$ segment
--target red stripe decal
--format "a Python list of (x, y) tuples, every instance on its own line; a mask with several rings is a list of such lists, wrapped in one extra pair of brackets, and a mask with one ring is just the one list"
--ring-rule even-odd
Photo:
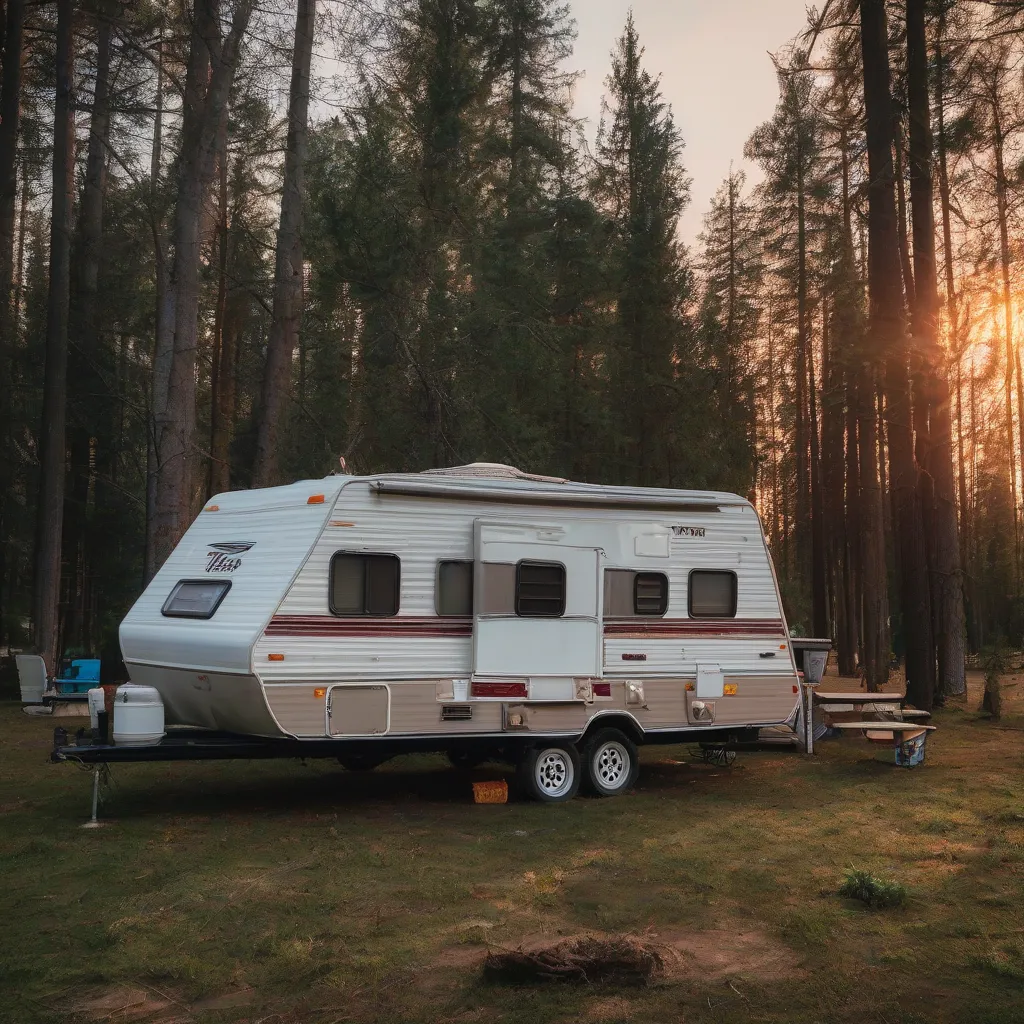
[(751, 636), (784, 638), (782, 620), (754, 619), (694, 619), (654, 620), (620, 619), (605, 622), (604, 635), (611, 638), (632, 639), (667, 639), (689, 637)]
[[(473, 619), (465, 617), (441, 617), (399, 616), (383, 618), (361, 617), (343, 618), (327, 615), (278, 615), (273, 617), (265, 632), (268, 637), (408, 638), (455, 637), (470, 637), (473, 632)], [(664, 619), (650, 620), (625, 618), (606, 620), (603, 627), (604, 637), (616, 639), (661, 639), (748, 636), (785, 639), (782, 620), (756, 619)]]
[(400, 616), (384, 618), (339, 618), (332, 616), (314, 616), (279, 615), (273, 617), (265, 632), (267, 637), (334, 637), (351, 638), (368, 637), (377, 638), (396, 637), (419, 638), (442, 637), (468, 637), (472, 635), (472, 619), (460, 617), (424, 617)]

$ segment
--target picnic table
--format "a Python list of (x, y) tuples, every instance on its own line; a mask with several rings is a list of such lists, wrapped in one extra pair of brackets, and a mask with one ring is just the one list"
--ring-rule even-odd
[(894, 747), (896, 764), (909, 767), (923, 763), (924, 758), (925, 740), (929, 731), (935, 731), (936, 727), (915, 722), (903, 722), (892, 720), (875, 720), (870, 721), (835, 723), (833, 728), (849, 731), (859, 730), (871, 742), (886, 744)]
[[(807, 693), (806, 712), (806, 748), (809, 753), (813, 752), (814, 729), (813, 722), (815, 707), (825, 713), (839, 713), (849, 711), (859, 711), (865, 720), (871, 715), (872, 724), (884, 729), (895, 723), (904, 722), (908, 719), (925, 719), (931, 716), (929, 712), (902, 706), (906, 696), (899, 693), (885, 693), (861, 691), (822, 691), (813, 683), (805, 681), (804, 685)], [(846, 723), (830, 721), (829, 728), (841, 728), (856, 727), (864, 723)], [(912, 723), (915, 729), (923, 728), (919, 723)]]

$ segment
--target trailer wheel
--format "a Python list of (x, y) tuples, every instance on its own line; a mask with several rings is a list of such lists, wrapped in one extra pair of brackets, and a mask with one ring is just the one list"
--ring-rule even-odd
[(530, 798), (543, 802), (555, 803), (570, 800), (577, 794), (580, 783), (580, 757), (573, 744), (556, 742), (549, 745), (538, 746), (527, 749), (518, 765), (518, 776), (523, 789)]
[(349, 772), (360, 772), (371, 771), (389, 759), (378, 755), (366, 754), (346, 754), (338, 757), (338, 762)]
[(629, 790), (635, 782), (639, 771), (639, 760), (637, 747), (628, 737), (617, 729), (607, 728), (598, 731), (587, 743), (583, 756), (584, 775), (587, 790), (596, 796), (605, 797), (614, 796)]

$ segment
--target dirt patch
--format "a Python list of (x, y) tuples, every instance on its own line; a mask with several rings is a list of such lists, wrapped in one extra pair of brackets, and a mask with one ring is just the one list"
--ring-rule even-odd
[(74, 1008), (75, 1013), (90, 1020), (115, 1022), (120, 1021), (151, 1021), (163, 1024), (175, 1024), (179, 1021), (194, 1021), (194, 1012), (226, 1010), (247, 1006), (255, 1000), (256, 994), (253, 989), (245, 988), (202, 999), (189, 1006), (154, 991), (132, 986), (121, 986), (100, 992), (77, 1003)]
[(922, 856), (917, 859), (921, 860), (935, 858), (953, 861), (957, 861), (986, 852), (986, 847), (982, 845), (943, 840), (939, 842), (922, 844)]
[(74, 1008), (77, 1013), (94, 1020), (125, 1021), (146, 1019), (158, 1014), (164, 1016), (175, 1008), (175, 1004), (170, 1000), (159, 996), (145, 989), (126, 986), (120, 986), (96, 994), (77, 1003)]
[(788, 947), (758, 929), (722, 929), (701, 931), (671, 932), (665, 930), (644, 934), (645, 940), (664, 950), (665, 976), (668, 980), (697, 977), (703, 980), (717, 980), (735, 976), (772, 980), (784, 977), (801, 977), (805, 972), (800, 969), (796, 955)]
[(592, 1000), (584, 1009), (582, 1019), (588, 1022), (594, 1022), (621, 1021), (629, 1019), (635, 1011), (633, 1003), (621, 997)]
[(192, 1009), (198, 1011), (209, 1011), (235, 1008), (249, 1005), (255, 1000), (256, 994), (253, 989), (243, 989), (200, 1000), (192, 1004)]
[(425, 969), (431, 971), (437, 968), (448, 968), (475, 969), (483, 963), (488, 952), (478, 946), (462, 946), (445, 948)]

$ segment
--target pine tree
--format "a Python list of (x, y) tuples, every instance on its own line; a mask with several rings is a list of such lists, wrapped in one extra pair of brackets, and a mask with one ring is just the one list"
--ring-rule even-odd
[(691, 338), (681, 310), (690, 286), (684, 251), (676, 235), (677, 221), (689, 198), (689, 185), (681, 161), (683, 142), (660, 91), (659, 80), (641, 66), (643, 53), (631, 12), (612, 58), (612, 71), (607, 81), (609, 92), (598, 137), (594, 191), (610, 223), (608, 272), (616, 319), (609, 338), (609, 409), (620, 435), (611, 472), (617, 480), (641, 485), (681, 483), (682, 454), (673, 427), (678, 428), (677, 410), (687, 389), (680, 387), (679, 375), (690, 354)]
[(795, 558), (792, 570), (798, 581), (812, 581), (811, 608), (815, 634), (828, 630), (825, 581), (825, 548), (820, 469), (812, 454), (814, 428), (810, 379), (813, 372), (812, 291), (816, 257), (823, 250), (821, 207), (829, 188), (823, 164), (823, 124), (815, 103), (813, 79), (806, 66), (806, 55), (796, 50), (786, 67), (779, 63), (779, 101), (773, 118), (754, 132), (746, 146), (745, 155), (761, 164), (766, 176), (758, 191), (766, 250), (775, 271), (794, 300), (788, 313), (795, 329), (792, 378), (793, 463), (795, 488), (793, 513)]
[(861, 0), (860, 9), (869, 171), (869, 274), (870, 312), (868, 330), (872, 352), (885, 361), (885, 400), (889, 474), (894, 500), (894, 532), (899, 554), (900, 609), (906, 657), (908, 697), (916, 706), (930, 711), (934, 695), (934, 650), (931, 637), (931, 610), (917, 465), (914, 454), (907, 344), (905, 331), (903, 294), (900, 287), (899, 238), (892, 146), (893, 119), (891, 102), (887, 23), (884, 0)]
[(311, 64), (316, 16), (316, 0), (299, 0), (296, 12), (288, 119), (288, 127), (274, 286), (274, 309), (261, 397), (259, 430), (253, 478), (255, 486), (266, 486), (277, 481), (279, 462), (279, 433), (291, 382), (291, 364), (301, 326), (304, 285), (302, 230)]
[(913, 209), (913, 250), (916, 287), (912, 321), (915, 349), (922, 363), (923, 393), (915, 395), (915, 404), (922, 406), (924, 414), (914, 417), (928, 429), (925, 435), (919, 429), (916, 443), (930, 484), (933, 480), (934, 497), (924, 504), (924, 526), (930, 534), (933, 612), (937, 635), (938, 692), (942, 695), (965, 693), (964, 619), (952, 454), (952, 426), (949, 383), (938, 335), (939, 296), (937, 282), (932, 161), (933, 152), (925, 10), (925, 0), (907, 0), (907, 34), (910, 165), (910, 180)]
[(512, 460), (539, 470), (553, 469), (564, 378), (559, 365), (560, 344), (552, 317), (551, 267), (547, 262), (554, 223), (553, 208), (560, 169), (570, 158), (563, 141), (571, 137), (568, 105), (572, 78), (561, 69), (570, 51), (574, 29), (565, 8), (549, 0), (493, 0), (483, 6), (484, 71), (489, 85), (477, 158), (485, 169), (485, 197), (470, 260), (474, 295), (466, 326), (475, 353), (472, 391), (462, 391), (477, 444), (475, 456)]
[(706, 428), (716, 433), (722, 485), (746, 494), (753, 488), (755, 467), (756, 425), (755, 395), (758, 382), (755, 342), (759, 335), (761, 315), (760, 290), (765, 267), (756, 209), (743, 194), (745, 175), (736, 171), (727, 178), (714, 197), (700, 239), (703, 250), (700, 268), (703, 280), (700, 326), (703, 356), (714, 377), (715, 416)]

